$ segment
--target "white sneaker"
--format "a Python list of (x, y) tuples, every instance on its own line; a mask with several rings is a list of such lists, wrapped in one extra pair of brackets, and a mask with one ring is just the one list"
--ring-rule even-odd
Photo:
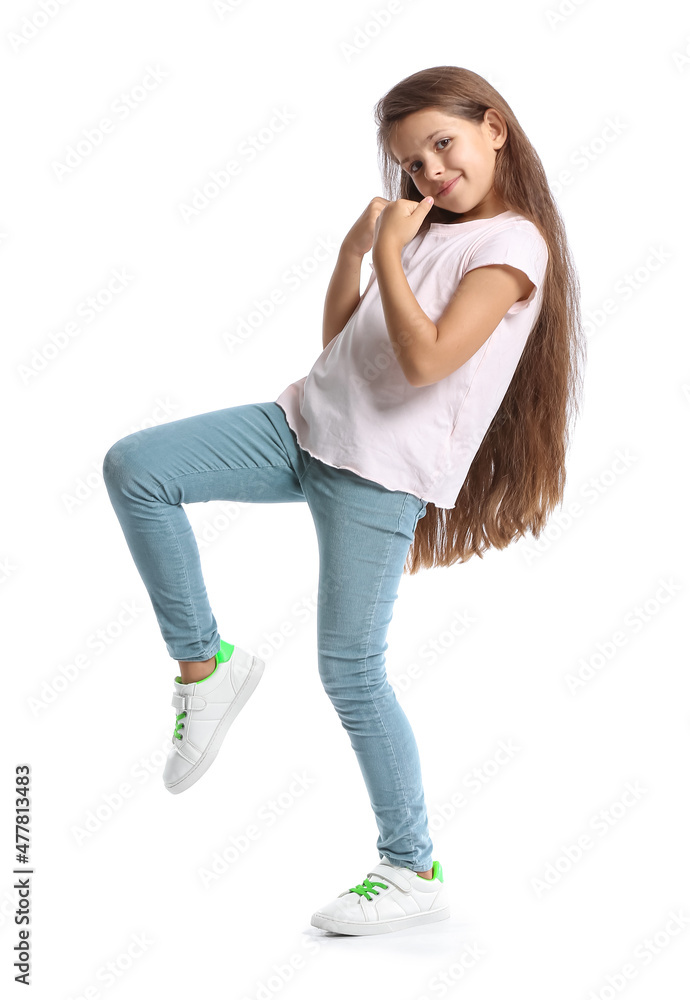
[(355, 935), (385, 933), (450, 918), (450, 910), (441, 864), (434, 860), (432, 879), (426, 879), (410, 869), (392, 865), (385, 857), (368, 875), (363, 883), (340, 894), (336, 899), (319, 909), (311, 918), (311, 925), (336, 933)]
[(163, 773), (164, 786), (172, 793), (178, 793), (187, 789), (203, 775), (212, 763), (230, 726), (256, 687), (265, 667), (264, 661), (221, 639), (221, 647), (216, 656), (216, 667), (209, 676), (199, 681), (184, 684), (179, 677), (175, 679), (172, 703), (177, 712), (175, 729), (172, 739), (173, 746), (169, 753)]

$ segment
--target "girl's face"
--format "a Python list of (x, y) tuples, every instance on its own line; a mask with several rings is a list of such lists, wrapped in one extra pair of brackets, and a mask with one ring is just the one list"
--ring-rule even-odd
[[(493, 189), (494, 170), (497, 150), (503, 145), (507, 137), (507, 129), (503, 118), (493, 109), (487, 109), (481, 126), (438, 109), (428, 108), (410, 114), (399, 121), (391, 136), (390, 144), (391, 152), (404, 171), (409, 174), (422, 196), (433, 196), (435, 205), (450, 212), (461, 214), (464, 221), (491, 217), (507, 210)], [(440, 190), (452, 182), (452, 186), (448, 191)]]

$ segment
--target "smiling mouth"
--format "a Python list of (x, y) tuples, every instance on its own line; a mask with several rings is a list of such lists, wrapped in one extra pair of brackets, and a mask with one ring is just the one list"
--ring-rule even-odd
[(436, 197), (440, 197), (443, 196), (451, 190), (459, 179), (460, 175), (451, 181), (441, 189), (437, 193)]

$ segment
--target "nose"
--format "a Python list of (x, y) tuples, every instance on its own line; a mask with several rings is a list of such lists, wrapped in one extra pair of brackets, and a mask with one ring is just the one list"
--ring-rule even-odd
[(432, 162), (428, 166), (424, 168), (424, 176), (427, 181), (438, 180), (440, 173), (442, 173), (442, 168), (441, 164)]

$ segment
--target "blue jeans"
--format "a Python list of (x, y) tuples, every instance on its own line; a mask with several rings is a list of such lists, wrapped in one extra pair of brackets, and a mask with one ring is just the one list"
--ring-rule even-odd
[(317, 638), (319, 675), (358, 759), (379, 829), (378, 852), (395, 864), (426, 872), (432, 865), (432, 851), (418, 750), (411, 726), (387, 678), (385, 664), (386, 636), (406, 558), (418, 520), (426, 513), (426, 502), (409, 492), (392, 491), (349, 470), (331, 467), (302, 449), (277, 402), (234, 406), (173, 421), (129, 434), (113, 444), (103, 460), (104, 482), (134, 561), (150, 597), (169, 655), (176, 660), (201, 661), (211, 658), (220, 648), (220, 637), (204, 584), (196, 538), (181, 504), (217, 500), (259, 503), (307, 502), (315, 524), (319, 555)]

